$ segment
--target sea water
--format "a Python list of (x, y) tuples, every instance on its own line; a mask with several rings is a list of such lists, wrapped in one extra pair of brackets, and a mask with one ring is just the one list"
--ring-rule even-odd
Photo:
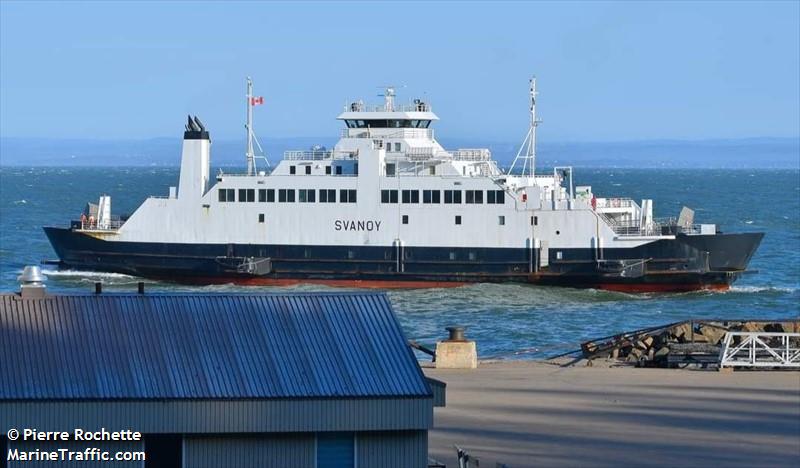
[[(466, 325), (468, 337), (476, 340), (482, 358), (537, 358), (577, 348), (581, 341), (618, 332), (692, 318), (798, 318), (800, 314), (800, 172), (796, 170), (642, 169), (576, 169), (575, 185), (592, 185), (595, 195), (653, 199), (656, 217), (677, 216), (683, 205), (694, 209), (696, 222), (717, 224), (724, 232), (761, 231), (767, 233), (749, 268), (757, 272), (744, 275), (728, 292), (700, 292), (677, 294), (635, 294), (511, 284), (483, 284), (441, 289), (393, 290), (388, 293), (408, 337), (428, 345), (445, 336), (444, 326)], [(42, 230), (45, 225), (68, 226), (70, 219), (77, 219), (88, 201), (96, 203), (100, 194), (112, 195), (113, 214), (131, 213), (149, 195), (167, 195), (169, 185), (177, 185), (178, 168), (44, 168), (2, 167), (0, 171), (0, 291), (18, 291), (17, 277), (24, 266), (56, 257)], [(94, 281), (102, 281), (106, 291), (135, 291), (139, 277), (97, 272), (61, 271), (46, 265), (49, 292), (91, 292)], [(148, 281), (147, 291), (220, 292), (253, 291), (311, 291), (331, 289), (319, 286), (303, 285), (283, 288), (224, 285), (197, 287)]]

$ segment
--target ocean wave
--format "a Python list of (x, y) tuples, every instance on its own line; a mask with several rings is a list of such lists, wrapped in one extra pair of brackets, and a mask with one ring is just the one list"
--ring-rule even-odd
[(113, 278), (134, 279), (137, 277), (119, 273), (91, 271), (69, 270), (42, 270), (42, 273), (47, 276), (58, 277), (72, 277), (81, 279), (86, 278)]
[(788, 293), (792, 293), (797, 292), (798, 288), (787, 287), (765, 286), (732, 286), (726, 293), (760, 293), (767, 292)]

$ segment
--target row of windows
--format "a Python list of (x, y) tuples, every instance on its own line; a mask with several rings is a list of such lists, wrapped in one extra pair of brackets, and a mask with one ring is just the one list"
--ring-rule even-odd
[[(318, 198), (320, 203), (335, 203), (337, 195), (336, 189), (319, 189), (319, 197), (316, 196), (317, 189), (298, 189), (297, 200), (302, 203), (316, 203)], [(465, 190), (463, 198), (466, 204), (484, 204), (484, 190)], [(422, 204), (440, 204), (442, 200), (441, 190), (422, 190)], [(505, 204), (505, 192), (501, 190), (488, 190), (486, 194), (486, 204)], [(420, 204), (420, 190), (401, 190), (403, 204)], [(462, 190), (444, 190), (444, 204), (462, 204)], [(237, 202), (236, 189), (218, 189), (218, 202)], [(339, 201), (343, 203), (355, 203), (357, 199), (356, 190), (348, 189), (339, 189)], [(256, 189), (238, 189), (238, 202), (256, 202)], [(258, 202), (276, 202), (276, 189), (258, 189)], [(399, 203), (398, 190), (381, 190), (381, 202), (394, 204)], [(296, 202), (295, 189), (278, 189), (278, 202)]]
[[(484, 191), (480, 190), (468, 190), (464, 191), (465, 204), (484, 204)], [(437, 204), (441, 203), (441, 191), (437, 190), (422, 190), (422, 204)], [(486, 193), (486, 204), (505, 204), (505, 192), (501, 190), (488, 190)], [(462, 190), (444, 190), (444, 204), (462, 204)], [(409, 204), (420, 203), (420, 190), (402, 190), (401, 194), (402, 203)], [(381, 190), (381, 203), (398, 203), (398, 190)]]
[[(455, 215), (454, 220), (454, 225), (462, 225), (462, 215)], [(407, 225), (409, 224), (409, 215), (402, 215), (401, 220), (402, 224)], [(505, 216), (500, 215), (502, 216), (498, 216), (498, 225), (502, 226), (506, 224), (505, 221)]]
[[(337, 190), (333, 189), (318, 189), (319, 197), (317, 197), (317, 190), (313, 189), (277, 189), (277, 201), (283, 203), (291, 203), (298, 201), (301, 203), (316, 203), (318, 198), (320, 203), (335, 203), (337, 198)], [(357, 199), (357, 191), (353, 189), (340, 189), (338, 192), (340, 202), (345, 203), (356, 203)], [(236, 189), (218, 189), (218, 202), (237, 202)], [(256, 202), (256, 189), (238, 189), (238, 202)], [(271, 203), (276, 201), (276, 189), (258, 189), (258, 201)]]
[(431, 121), (429, 120), (409, 120), (405, 119), (399, 120), (373, 119), (369, 120), (346, 120), (345, 122), (348, 128), (429, 128)]
[[(333, 167), (329, 165), (325, 167), (325, 175), (332, 175), (335, 169), (335, 175), (343, 175), (343, 166), (337, 166)], [(289, 166), (289, 171), (290, 175), (297, 175), (297, 166), (291, 165), (293, 166)], [(306, 175), (310, 175), (312, 168), (309, 164), (305, 166), (302, 166)], [(357, 162), (354, 166), (354, 173), (358, 175), (358, 165)]]

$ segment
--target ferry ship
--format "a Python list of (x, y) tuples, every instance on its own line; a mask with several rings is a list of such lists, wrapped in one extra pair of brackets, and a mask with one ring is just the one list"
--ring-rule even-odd
[(129, 217), (112, 216), (110, 196), (104, 195), (68, 227), (44, 227), (62, 267), (127, 274), (165, 280), (205, 284), (230, 282), (257, 285), (283, 285), (301, 282), (382, 288), (448, 286), (479, 282), (511, 282), (638, 292), (724, 289), (743, 274), (764, 233), (723, 233), (713, 224), (694, 224), (693, 211), (685, 207), (676, 219), (654, 219), (652, 201), (594, 194), (590, 186), (574, 186), (572, 167), (556, 167), (543, 173), (536, 172), (536, 78), (530, 81), (529, 97), (530, 127), (510, 170), (502, 171), (487, 148), (446, 150), (436, 140), (433, 125), (438, 119), (430, 104), (417, 98), (407, 105), (395, 104), (395, 88), (386, 88), (382, 105), (368, 105), (361, 101), (350, 102), (337, 118), (343, 123), (341, 137), (334, 147), (287, 152), (273, 169), (259, 168), (255, 147), (261, 148), (253, 130), (253, 109), (264, 99), (253, 95), (251, 79), (247, 79), (247, 170), (243, 173), (211, 173), (211, 134), (197, 117), (189, 117), (184, 131), (179, 180), (166, 196), (151, 196)]

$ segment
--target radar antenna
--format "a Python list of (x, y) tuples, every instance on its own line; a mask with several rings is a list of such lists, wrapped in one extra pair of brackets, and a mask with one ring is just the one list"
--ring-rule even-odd
[[(385, 86), (379, 87), (384, 90), (383, 94), (377, 94), (385, 98), (384, 110), (388, 112), (392, 112), (395, 110), (395, 106), (396, 86), (390, 85)], [(401, 87), (405, 88), (407, 86), (403, 85)]]
[(509, 172), (513, 174), (517, 164), (521, 164), (521, 169), (520, 174), (533, 178), (535, 174), (536, 129), (542, 121), (536, 118), (536, 98), (537, 94), (536, 87), (536, 78), (534, 75), (530, 81), (530, 125), (529, 130), (513, 162)]

